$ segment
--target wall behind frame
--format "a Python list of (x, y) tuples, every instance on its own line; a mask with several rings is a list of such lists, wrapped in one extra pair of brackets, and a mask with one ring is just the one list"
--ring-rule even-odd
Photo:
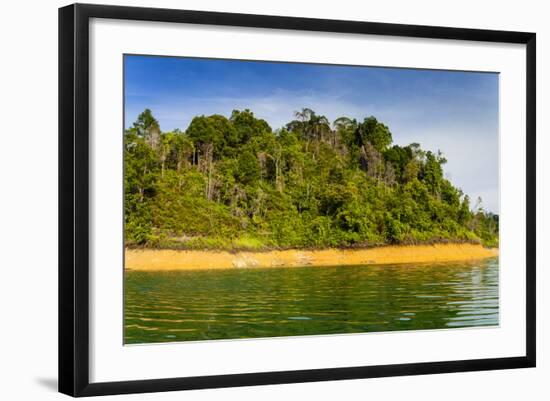
[[(13, 400), (26, 399), (54, 400), (67, 398), (56, 392), (57, 358), (57, 41), (57, 8), (69, 2), (31, 0), (26, 2), (8, 2), (0, 28), (2, 57), (0, 106), (3, 113), (0, 171), (2, 186), (0, 201), (0, 241), (2, 251), (3, 283), (0, 293), (2, 316), (0, 371), (4, 379), (0, 391), (2, 398)], [(550, 183), (544, 177), (550, 176), (550, 158), (542, 159), (550, 145), (550, 139), (540, 134), (550, 129), (550, 120), (542, 114), (550, 107), (550, 82), (547, 75), (550, 52), (550, 34), (544, 2), (532, 0), (505, 3), (494, 0), (482, 2), (469, 0), (446, 2), (431, 0), (379, 2), (359, 2), (351, 0), (332, 2), (280, 0), (276, 2), (201, 0), (120, 1), (106, 0), (98, 3), (281, 15), (479, 28), (537, 32), (538, 108), (538, 256), (538, 369), (391, 378), (187, 392), (126, 396), (126, 399), (179, 400), (184, 396), (190, 400), (256, 400), (307, 399), (330, 400), (344, 396), (349, 399), (370, 399), (447, 400), (482, 399), (515, 400), (527, 397), (531, 400), (545, 400), (550, 392), (545, 380), (550, 374), (550, 357), (547, 342), (550, 296), (541, 290), (549, 284), (550, 274), (545, 261), (550, 259), (550, 249), (544, 242), (550, 235), (550, 214), (540, 206), (550, 202)], [(125, 399), (119, 396), (108, 399)]]

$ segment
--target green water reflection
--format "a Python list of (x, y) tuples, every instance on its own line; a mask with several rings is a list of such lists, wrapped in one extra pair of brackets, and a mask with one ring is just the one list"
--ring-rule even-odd
[(158, 272), (125, 272), (125, 344), (140, 343), (224, 339), (347, 333), (450, 328), (499, 325), (498, 296), (498, 257), (476, 262), (408, 265), (311, 267), (260, 269), (235, 269), (204, 271)]

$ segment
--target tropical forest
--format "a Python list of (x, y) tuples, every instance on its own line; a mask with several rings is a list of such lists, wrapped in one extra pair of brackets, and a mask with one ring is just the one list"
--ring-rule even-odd
[(446, 160), (441, 151), (425, 150), (418, 142), (403, 146), (394, 143), (391, 128), (373, 116), (357, 119), (342, 117), (332, 121), (308, 108), (297, 111), (284, 127), (273, 129), (268, 122), (255, 116), (251, 110), (234, 110), (228, 118), (222, 115), (195, 116), (185, 130), (162, 131), (151, 110), (146, 109), (124, 133), (125, 242), (127, 247), (138, 248), (240, 250), (258, 251), (284, 249), (359, 248), (398, 244), (407, 245), (443, 243), (478, 243), (488, 247), (498, 247), (499, 215), (484, 211), (481, 199), (472, 200), (446, 177), (444, 171)]

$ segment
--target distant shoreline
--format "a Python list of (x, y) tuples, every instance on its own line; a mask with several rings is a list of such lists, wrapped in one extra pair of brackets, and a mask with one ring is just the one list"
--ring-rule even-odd
[(125, 253), (125, 268), (129, 270), (150, 271), (224, 269), (235, 268), (258, 268), (281, 267), (316, 266), (383, 264), (395, 264), (441, 262), (476, 260), (498, 256), (498, 248), (486, 248), (479, 244), (461, 243), (449, 244), (384, 246), (365, 249), (338, 249), (332, 248), (320, 250), (304, 250), (296, 249), (259, 252), (235, 252), (207, 250), (134, 249), (126, 248)]

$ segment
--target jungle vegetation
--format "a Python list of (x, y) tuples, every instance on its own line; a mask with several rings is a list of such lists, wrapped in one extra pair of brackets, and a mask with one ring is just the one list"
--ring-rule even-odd
[(480, 198), (473, 206), (469, 197), (445, 178), (443, 167), (446, 161), (442, 153), (423, 150), (417, 142), (403, 147), (393, 143), (391, 129), (372, 116), (359, 120), (341, 117), (332, 122), (312, 110), (305, 108), (295, 113), (295, 120), (274, 131), (266, 121), (258, 118), (249, 110), (234, 110), (229, 118), (221, 115), (195, 116), (185, 131), (162, 132), (158, 122), (147, 108), (124, 134), (125, 192), (125, 238), (127, 246), (190, 249), (260, 250), (293, 248), (368, 247), (386, 244), (416, 244), (442, 242), (473, 242), (492, 247), (498, 246), (499, 216), (484, 211)]

